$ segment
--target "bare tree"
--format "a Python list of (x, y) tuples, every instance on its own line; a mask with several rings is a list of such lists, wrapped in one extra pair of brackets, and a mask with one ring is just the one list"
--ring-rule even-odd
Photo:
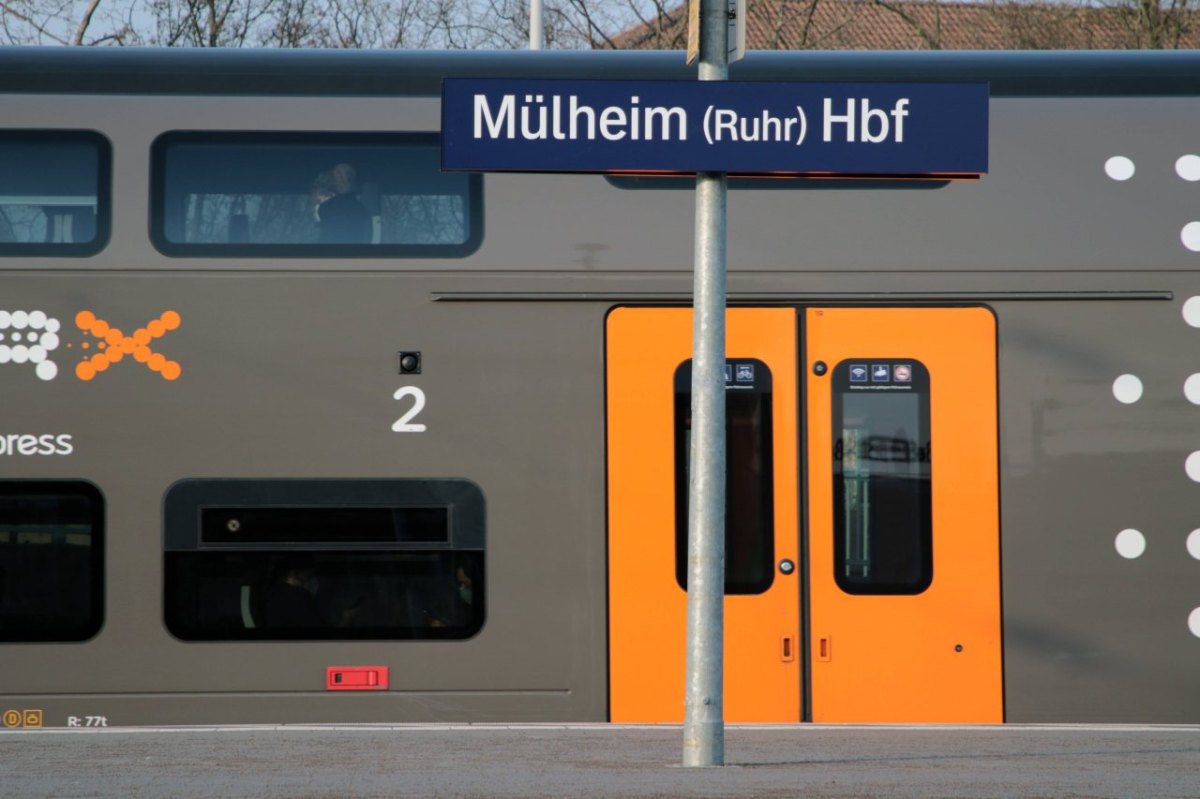
[[(0, 44), (304, 48), (523, 49), (528, 41), (528, 0), (0, 0)], [(936, 49), (1014, 49), (1173, 48), (1200, 46), (1200, 0), (990, 0), (989, 4), (959, 0), (748, 0), (748, 18), (751, 46), (767, 49), (861, 49), (872, 46)], [(544, 0), (546, 48), (681, 49), (687, 44), (687, 6), (685, 0)]]
[(0, 0), (0, 33), (9, 44), (48, 44), (71, 45), (97, 44), (111, 37), (107, 35), (100, 40), (88, 39), (88, 31), (101, 0), (89, 0), (82, 9), (76, 8), (79, 4), (70, 0)]
[(1196, 32), (1200, 3), (1196, 0), (1121, 0), (1114, 7), (1135, 37), (1135, 47), (1150, 49), (1175, 49), (1180, 48), (1188, 34)]

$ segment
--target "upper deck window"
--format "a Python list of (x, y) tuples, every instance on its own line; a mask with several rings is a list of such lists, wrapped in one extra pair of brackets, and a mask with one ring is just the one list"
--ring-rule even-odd
[(110, 145), (100, 134), (83, 131), (0, 131), (0, 255), (92, 255), (103, 247), (108, 238), (109, 208)]
[(476, 250), (481, 237), (481, 176), (441, 172), (438, 134), (377, 134), (188, 132), (163, 135), (153, 145), (152, 237), (157, 248), (171, 256), (348, 257), (462, 257)]

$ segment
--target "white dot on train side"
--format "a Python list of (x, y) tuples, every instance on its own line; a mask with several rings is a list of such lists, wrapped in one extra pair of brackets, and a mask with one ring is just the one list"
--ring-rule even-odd
[(1112, 179), (1118, 181), (1125, 181), (1131, 178), (1135, 172), (1135, 166), (1133, 161), (1127, 157), (1123, 156), (1115, 156), (1108, 159), (1105, 163), (1104, 168), (1107, 175)]
[(1137, 402), (1141, 397), (1143, 393), (1143, 385), (1141, 381), (1137, 376), (1130, 374), (1123, 374), (1116, 379), (1112, 386), (1112, 391), (1115, 398), (1120, 402), (1126, 404), (1131, 404)]
[(14, 342), (18, 342), (22, 341), (22, 334), (15, 332), (11, 334), (11, 340)]
[(11, 322), (11, 314), (7, 311), (0, 311), (0, 330), (6, 329), (10, 326)]
[(11, 359), (11, 348), (7, 345), (0, 345), (0, 364), (8, 363)]
[(29, 361), (35, 364), (38, 364), (45, 361), (47, 357), (47, 352), (42, 346), (34, 346), (29, 348)]
[(29, 314), (29, 326), (34, 329), (41, 329), (47, 321), (47, 316), (43, 311), (37, 310)]
[(29, 358), (29, 349), (24, 345), (16, 345), (11, 348), (12, 361), (18, 364), (22, 364), (27, 362)]
[(1200, 327), (1200, 296), (1193, 296), (1184, 303), (1182, 309), (1183, 318), (1187, 324), (1193, 327)]
[(23, 311), (16, 311), (11, 314), (11, 325), (16, 329), (23, 329), (28, 325), (29, 317), (27, 312)]
[(1193, 221), (1183, 227), (1180, 238), (1185, 247), (1190, 250), (1196, 252), (1200, 252), (1200, 221)]
[(1194, 373), (1186, 379), (1183, 389), (1185, 396), (1192, 404), (1200, 405), (1200, 373)]
[(1188, 619), (1188, 626), (1193, 635), (1200, 637), (1200, 606), (1191, 612)]
[(46, 331), (50, 333), (57, 333), (60, 329), (60, 324), (59, 320), (52, 318), (47, 320), (45, 327)]
[(1186, 545), (1188, 553), (1195, 559), (1200, 560), (1200, 529), (1196, 529), (1191, 532), (1187, 539)]
[(37, 364), (36, 373), (39, 378), (44, 381), (52, 380), (58, 374), (58, 366), (52, 361), (46, 360)]
[(1188, 154), (1181, 157), (1176, 161), (1175, 168), (1177, 173), (1183, 180), (1191, 182), (1200, 181), (1200, 156), (1193, 154)]
[(1185, 464), (1185, 469), (1189, 477), (1194, 481), (1200, 482), (1200, 451), (1189, 454)]
[(53, 351), (60, 345), (60, 338), (54, 333), (49, 332), (42, 335), (40, 339), (40, 345), (48, 351)]
[(1140, 531), (1133, 529), (1126, 529), (1118, 533), (1115, 540), (1115, 547), (1118, 554), (1122, 557), (1128, 559), (1135, 559), (1139, 557), (1145, 552), (1146, 546), (1145, 536)]

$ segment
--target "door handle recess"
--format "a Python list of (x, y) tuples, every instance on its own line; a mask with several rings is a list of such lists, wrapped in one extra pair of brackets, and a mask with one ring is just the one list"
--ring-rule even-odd
[(793, 636), (789, 634), (781, 637), (781, 658), (782, 662), (793, 662), (795, 659), (795, 642)]

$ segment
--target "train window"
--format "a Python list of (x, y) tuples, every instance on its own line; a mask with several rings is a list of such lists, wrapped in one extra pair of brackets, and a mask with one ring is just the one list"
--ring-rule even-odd
[(104, 515), (103, 500), (97, 488), (83, 481), (0, 481), (0, 642), (82, 641), (95, 636), (103, 623), (103, 543)]
[(833, 371), (834, 562), (836, 582), (843, 591), (853, 594), (917, 594), (929, 587), (933, 578), (931, 473), (930, 380), (926, 367), (911, 358), (843, 360)]
[(175, 484), (168, 492), (165, 504), (165, 621), (172, 634), (183, 640), (396, 640), (467, 639), (482, 629), (486, 610), (483, 496), (468, 480), (400, 480), (188, 480)]
[(161, 136), (152, 147), (152, 239), (159, 250), (171, 256), (352, 257), (464, 257), (480, 245), (482, 225), (482, 178), (477, 174), (441, 173), (439, 134), (385, 134), (178, 132)]
[(84, 131), (11, 131), (0, 131), (0, 234), (0, 255), (91, 255), (101, 250), (109, 237), (111, 146), (100, 134)]
[[(773, 583), (774, 539), (773, 502), (772, 387), (770, 370), (763, 362), (753, 359), (735, 359), (726, 363), (726, 461), (725, 594), (757, 594), (765, 592)], [(675, 409), (676, 581), (683, 590), (687, 588), (689, 454), (691, 445), (691, 360), (678, 366), (674, 378)]]

